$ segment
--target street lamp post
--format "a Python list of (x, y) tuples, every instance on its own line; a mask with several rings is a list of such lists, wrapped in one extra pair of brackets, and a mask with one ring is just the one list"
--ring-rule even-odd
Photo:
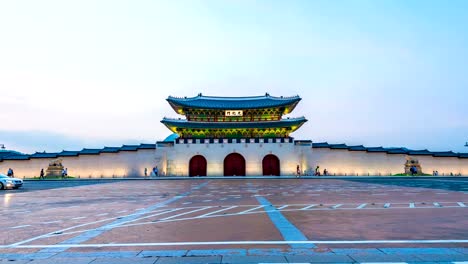
[(5, 148), (4, 144), (0, 144), (0, 149), (5, 150)]

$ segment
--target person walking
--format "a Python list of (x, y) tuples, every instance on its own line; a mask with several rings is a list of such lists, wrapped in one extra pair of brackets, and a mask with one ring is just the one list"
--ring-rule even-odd
[(145, 166), (144, 171), (144, 176), (147, 177), (147, 168)]
[(318, 176), (320, 175), (320, 170), (319, 172), (320, 167), (318, 165), (315, 169), (315, 174), (313, 175)]
[(40, 175), (40, 179), (44, 179), (44, 172), (43, 168), (41, 168)]

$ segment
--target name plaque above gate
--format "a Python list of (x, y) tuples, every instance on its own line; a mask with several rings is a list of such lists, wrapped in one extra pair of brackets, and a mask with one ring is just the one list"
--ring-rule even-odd
[(225, 110), (225, 116), (243, 116), (243, 111), (241, 110)]

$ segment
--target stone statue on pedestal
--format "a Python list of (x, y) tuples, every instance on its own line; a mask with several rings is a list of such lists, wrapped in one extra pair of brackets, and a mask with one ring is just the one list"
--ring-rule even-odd
[(64, 167), (62, 164), (62, 159), (55, 159), (50, 162), (48, 167), (46, 171), (46, 177), (60, 177), (62, 176), (62, 172), (64, 168)]
[(417, 175), (421, 175), (423, 174), (421, 166), (418, 160), (418, 159), (415, 158), (410, 156), (406, 156), (405, 170), (405, 174), (410, 174), (412, 175), (413, 173), (411, 169), (411, 168), (416, 169), (416, 173), (413, 174)]

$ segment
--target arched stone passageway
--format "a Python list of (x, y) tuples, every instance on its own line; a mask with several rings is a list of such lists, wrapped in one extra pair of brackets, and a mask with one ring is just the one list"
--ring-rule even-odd
[(227, 155), (225, 159), (224, 160), (224, 176), (246, 176), (245, 160), (243, 156), (237, 153), (230, 153), (232, 154)]
[(189, 162), (189, 175), (190, 177), (197, 176), (207, 176), (207, 160), (201, 155), (196, 155), (192, 157)]
[(269, 154), (265, 156), (262, 161), (262, 167), (263, 175), (270, 176), (280, 176), (280, 162), (278, 157), (272, 154)]

